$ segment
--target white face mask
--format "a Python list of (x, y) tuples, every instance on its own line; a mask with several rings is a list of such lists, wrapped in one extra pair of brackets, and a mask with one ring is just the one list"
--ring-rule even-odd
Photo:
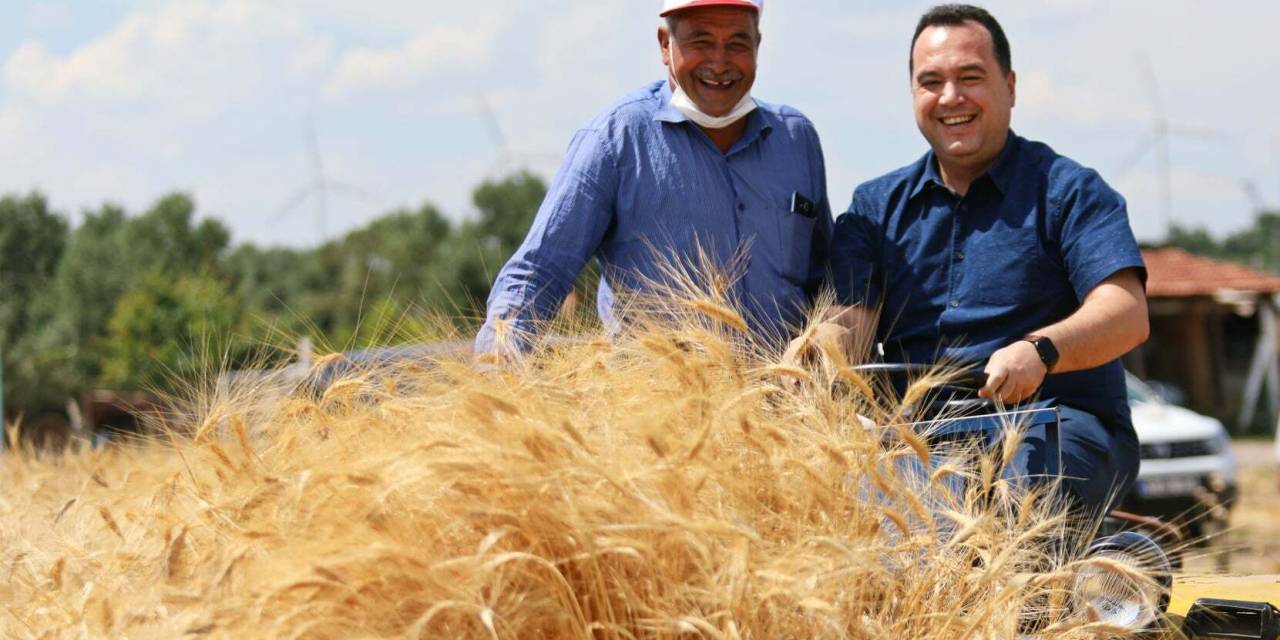
[(701, 111), (683, 89), (677, 80), (671, 99), (671, 104), (689, 119), (705, 129), (721, 129), (729, 126), (747, 115), (756, 109), (757, 105), (749, 92), (743, 96), (739, 103), (724, 116), (711, 116)]

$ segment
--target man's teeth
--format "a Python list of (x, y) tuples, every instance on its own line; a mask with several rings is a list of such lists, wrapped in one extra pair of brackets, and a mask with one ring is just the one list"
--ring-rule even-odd
[(943, 118), (942, 121), (945, 125), (954, 125), (966, 123), (973, 120), (976, 116), (970, 115), (964, 116), (956, 116)]
[(712, 86), (726, 87), (733, 83), (730, 79), (722, 82), (718, 82), (713, 80), (703, 78), (702, 81), (707, 84), (714, 85)]

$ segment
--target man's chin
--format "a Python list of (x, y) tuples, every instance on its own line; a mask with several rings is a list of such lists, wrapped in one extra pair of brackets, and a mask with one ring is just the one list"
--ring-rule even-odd
[(720, 117), (727, 116), (740, 101), (742, 96), (738, 96), (730, 101), (727, 99), (717, 99), (713, 101), (697, 98), (693, 98), (694, 103), (702, 113), (712, 117)]
[(976, 141), (968, 140), (944, 140), (940, 146), (940, 153), (955, 158), (961, 158), (976, 153), (980, 146)]

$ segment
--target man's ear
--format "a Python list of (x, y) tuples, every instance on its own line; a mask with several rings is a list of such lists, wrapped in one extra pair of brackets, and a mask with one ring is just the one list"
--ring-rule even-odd
[(657, 32), (657, 36), (661, 51), (662, 61), (664, 66), (671, 66), (670, 38), (670, 34), (666, 25), (659, 25)]
[(1007, 83), (1011, 96), (1011, 107), (1016, 105), (1016, 72), (1012, 71), (1008, 74)]

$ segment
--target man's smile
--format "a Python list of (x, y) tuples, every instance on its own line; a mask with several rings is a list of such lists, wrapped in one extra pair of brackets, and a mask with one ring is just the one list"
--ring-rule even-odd
[(718, 74), (710, 70), (701, 70), (694, 73), (694, 79), (703, 90), (715, 92), (728, 92), (734, 90), (739, 81), (743, 79), (744, 75), (740, 72), (730, 70)]
[(977, 116), (976, 114), (964, 115), (948, 116), (940, 118), (942, 124), (949, 127), (965, 125), (975, 120)]

